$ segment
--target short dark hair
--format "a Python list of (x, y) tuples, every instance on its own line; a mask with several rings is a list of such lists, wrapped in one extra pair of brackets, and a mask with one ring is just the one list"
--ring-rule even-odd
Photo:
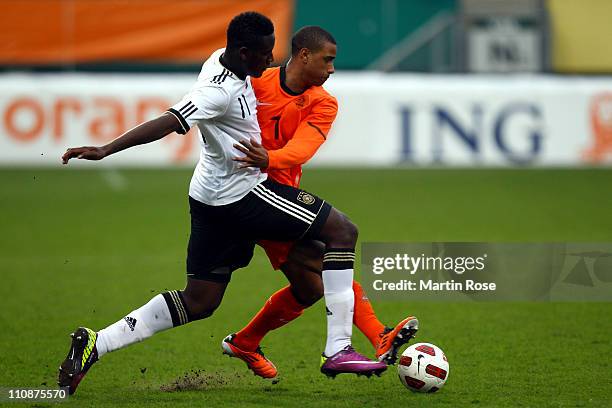
[(291, 47), (292, 45), (292, 55), (295, 56), (302, 48), (306, 48), (312, 51), (319, 51), (327, 41), (333, 44), (337, 44), (334, 38), (329, 32), (318, 26), (305, 26), (296, 32), (292, 38)]
[(268, 17), (256, 12), (251, 11), (244, 12), (234, 17), (231, 21), (227, 29), (227, 48), (254, 47), (258, 46), (262, 37), (270, 35), (274, 33), (274, 27), (272, 22)]

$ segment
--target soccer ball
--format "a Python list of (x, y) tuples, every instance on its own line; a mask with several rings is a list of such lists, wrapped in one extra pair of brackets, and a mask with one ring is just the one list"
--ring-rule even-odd
[(412, 391), (419, 392), (437, 392), (445, 383), (449, 374), (449, 363), (443, 351), (438, 347), (429, 343), (417, 343), (407, 348), (402, 354), (399, 360), (398, 367), (398, 374), (401, 381), (406, 387)]

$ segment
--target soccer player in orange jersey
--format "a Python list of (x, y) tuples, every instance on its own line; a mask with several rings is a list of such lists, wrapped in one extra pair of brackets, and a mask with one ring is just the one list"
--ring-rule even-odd
[[(337, 101), (322, 86), (334, 71), (334, 60), (336, 56), (336, 43), (332, 35), (320, 27), (308, 26), (298, 31), (292, 39), (292, 55), (290, 61), (284, 66), (269, 69), (259, 78), (252, 78), (251, 82), (257, 99), (257, 114), (262, 136), (262, 146), (252, 141), (235, 147), (247, 155), (243, 158), (235, 158), (245, 166), (258, 167), (267, 171), (269, 177), (280, 183), (298, 187), (302, 173), (301, 166), (309, 160), (326, 139), (337, 113)], [(224, 353), (242, 359), (255, 374), (265, 378), (271, 378), (277, 376), (277, 370), (273, 363), (264, 356), (259, 347), (261, 341), (268, 332), (284, 325), (300, 316), (305, 308), (313, 304), (323, 296), (321, 273), (325, 246), (321, 242), (313, 241), (283, 242), (262, 241), (258, 244), (264, 248), (274, 268), (280, 269), (286, 276), (291, 284), (273, 294), (247, 326), (236, 333), (226, 337), (222, 343)], [(402, 320), (393, 328), (386, 327), (377, 318), (360, 284), (354, 281), (354, 323), (366, 336), (375, 348), (377, 358), (390, 364), (395, 362), (398, 348), (413, 337), (418, 329), (418, 320), (412, 316)], [(325, 373), (325, 362), (321, 368)]]

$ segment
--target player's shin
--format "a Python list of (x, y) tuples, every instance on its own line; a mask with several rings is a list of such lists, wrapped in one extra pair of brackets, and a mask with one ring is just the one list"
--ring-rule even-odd
[(354, 299), (354, 294), (352, 288), (353, 277), (354, 251), (351, 249), (328, 249), (324, 256), (323, 269), (322, 274), (327, 314), (327, 340), (325, 350), (325, 355), (329, 357), (335, 354), (347, 346), (351, 345)]
[(167, 329), (188, 323), (190, 319), (180, 291), (170, 291), (155, 296), (146, 304), (130, 313), (122, 319), (98, 332), (97, 347), (99, 357), (108, 352), (117, 350), (150, 337), (156, 333)]
[(367, 296), (359, 282), (353, 281), (353, 290), (355, 298), (354, 311), (354, 316), (353, 320), (355, 325), (368, 339), (375, 348), (380, 340), (380, 335), (385, 330), (385, 326), (379, 321)]
[(234, 344), (244, 350), (249, 351), (255, 351), (266, 334), (271, 331), (281, 327), (299, 317), (303, 312), (306, 306), (299, 303), (292, 292), (290, 286), (286, 286), (273, 294), (266, 302), (262, 308), (246, 327), (239, 331), (233, 339)]

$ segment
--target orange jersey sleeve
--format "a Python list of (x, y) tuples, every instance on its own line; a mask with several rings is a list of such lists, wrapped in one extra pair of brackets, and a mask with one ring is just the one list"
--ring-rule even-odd
[(309, 113), (301, 119), (293, 136), (284, 146), (278, 149), (269, 151), (269, 169), (286, 169), (302, 165), (308, 161), (316, 152), (326, 139), (337, 114), (338, 105), (336, 99), (328, 95), (326, 97), (314, 105)]

